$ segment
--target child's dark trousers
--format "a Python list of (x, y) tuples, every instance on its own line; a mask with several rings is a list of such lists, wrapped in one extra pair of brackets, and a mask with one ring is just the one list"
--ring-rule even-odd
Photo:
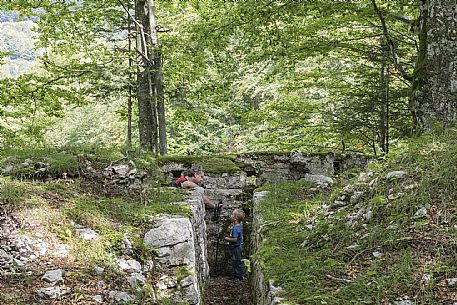
[(238, 279), (243, 280), (244, 270), (242, 260), (242, 246), (238, 246), (230, 249), (232, 263), (233, 273), (234, 278)]

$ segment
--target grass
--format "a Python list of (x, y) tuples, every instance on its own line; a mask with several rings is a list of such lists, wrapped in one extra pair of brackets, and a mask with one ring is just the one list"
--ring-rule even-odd
[(193, 272), (186, 267), (179, 267), (175, 274), (178, 282), (179, 282), (188, 276), (193, 275)]
[(6, 205), (10, 207), (16, 207), (23, 202), (25, 198), (29, 197), (27, 189), (28, 188), (26, 184), (18, 182), (8, 178), (0, 176), (0, 205)]
[[(457, 172), (457, 138), (455, 132), (447, 135), (423, 137), (392, 153), (381, 162), (371, 164), (367, 170), (372, 172), (372, 177), (363, 183), (354, 172), (341, 175), (331, 191), (317, 193), (312, 185), (302, 182), (274, 185), (264, 188), (270, 191), (257, 208), (264, 221), (263, 232), (265, 238), (255, 256), (264, 267), (267, 277), (273, 279), (276, 284), (284, 288), (283, 297), (292, 304), (387, 304), (406, 296), (418, 304), (440, 304), (455, 301), (455, 289), (446, 288), (445, 278), (455, 277), (457, 266), (456, 218), (457, 189), (455, 176)], [(344, 194), (343, 188), (349, 184), (357, 190), (364, 192), (360, 199), (343, 207), (331, 206), (329, 210), (320, 208), (323, 204), (330, 205)], [(387, 173), (396, 170), (403, 170), (408, 174), (404, 179), (390, 180), (385, 179)], [(352, 223), (347, 221), (354, 215), (367, 213), (371, 212), (370, 217), (361, 217)], [(415, 215), (421, 207), (427, 208), (427, 215)], [(371, 188), (367, 183), (375, 179), (377, 183)], [(404, 193), (394, 199), (388, 199), (388, 195), (394, 195)], [(374, 252), (382, 253), (380, 257), (375, 257)]]
[[(71, 245), (69, 249), (76, 261), (87, 266), (103, 265), (108, 267), (121, 253), (124, 237), (127, 233), (133, 245), (133, 257), (140, 260), (153, 256), (152, 250), (144, 247), (141, 237), (150, 226), (149, 217), (158, 214), (175, 214), (189, 217), (191, 213), (187, 206), (172, 203), (182, 201), (182, 193), (177, 189), (164, 188), (144, 189), (140, 195), (135, 191), (130, 191), (123, 186), (118, 187), (122, 190), (114, 195), (96, 193), (96, 189), (103, 189), (103, 186), (87, 189), (83, 188), (85, 184), (79, 183), (79, 180), (69, 181), (61, 179), (50, 183), (36, 183), (24, 181), (13, 177), (0, 176), (0, 206), (7, 209), (17, 219), (32, 224), (33, 229), (54, 236), (62, 242)], [(100, 237), (95, 240), (87, 241), (80, 238), (75, 233), (75, 224), (94, 229)], [(34, 233), (23, 230), (22, 234), (29, 235)]]
[(8, 173), (10, 176), (28, 178), (41, 175), (35, 166), (35, 163), (40, 162), (47, 164), (47, 174), (54, 176), (60, 176), (64, 173), (73, 176), (78, 175), (86, 170), (88, 163), (92, 168), (101, 169), (119, 162), (124, 162), (127, 164), (131, 159), (138, 170), (156, 173), (158, 169), (156, 157), (149, 153), (130, 152), (127, 158), (120, 150), (105, 149), (94, 147), (88, 147), (80, 146), (76, 147), (68, 146), (59, 148), (53, 147), (13, 149), (3, 150), (0, 154), (0, 168), (4, 168), (10, 165), (14, 166), (12, 170)]

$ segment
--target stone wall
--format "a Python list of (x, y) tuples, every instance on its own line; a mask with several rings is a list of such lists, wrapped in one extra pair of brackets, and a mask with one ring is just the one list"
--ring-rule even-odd
[(198, 188), (190, 192), (185, 201), (177, 204), (186, 204), (191, 208), (192, 216), (190, 219), (186, 217), (173, 215), (157, 215), (152, 219), (154, 224), (152, 228), (145, 234), (144, 242), (145, 246), (154, 247), (157, 256), (153, 262), (161, 271), (162, 275), (154, 288), (157, 299), (169, 298), (177, 303), (183, 301), (193, 304), (202, 304), (208, 282), (209, 270), (207, 259), (206, 228), (204, 217), (205, 213), (202, 200), (203, 188)]
[[(212, 276), (230, 274), (231, 268), (229, 254), (227, 244), (221, 240), (223, 236), (227, 236), (229, 232), (230, 221), (229, 217), (233, 209), (242, 207), (244, 203), (251, 200), (252, 194), (243, 193), (247, 186), (247, 174), (242, 170), (232, 173), (206, 173), (204, 181), (205, 192), (214, 202), (222, 202), (223, 206), (218, 222), (213, 217), (213, 210), (206, 210), (206, 217), (207, 255), (209, 267)], [(189, 169), (183, 163), (171, 162), (163, 167), (163, 171), (168, 175), (168, 181), (170, 182), (174, 179), (182, 172)], [(245, 234), (245, 244), (249, 243), (250, 224), (248, 219), (244, 222)], [(217, 249), (217, 240), (219, 236), (219, 246)]]
[[(259, 260), (255, 259), (251, 262), (252, 270), (252, 277), (251, 281), (252, 285), (252, 291), (256, 305), (275, 305), (286, 304), (282, 302), (282, 298), (276, 295), (282, 290), (280, 287), (275, 287), (273, 282), (265, 277)], [(252, 225), (251, 244), (253, 253), (257, 252), (263, 237), (261, 228), (262, 226), (262, 219), (259, 213), (256, 213), (256, 206), (268, 192), (267, 191), (263, 191), (254, 194), (253, 199), (254, 208)]]
[(331, 176), (349, 169), (357, 167), (365, 167), (369, 158), (362, 156), (351, 156), (331, 154), (303, 154), (299, 152), (293, 152), (289, 154), (258, 154), (242, 155), (238, 157), (237, 161), (245, 164), (244, 171), (249, 175), (256, 176), (257, 180), (255, 185), (259, 186), (268, 183), (275, 183), (283, 181), (295, 181), (305, 177), (307, 174)]
[[(368, 158), (329, 154), (303, 154), (299, 152), (294, 152), (289, 154), (247, 154), (241, 155), (235, 160), (240, 166), (240, 171), (232, 173), (206, 173), (204, 181), (205, 193), (215, 201), (224, 203), (218, 223), (212, 219), (213, 214), (211, 210), (206, 210), (206, 224), (208, 243), (208, 259), (211, 275), (229, 275), (231, 271), (229, 252), (226, 244), (220, 241), (217, 256), (216, 254), (217, 237), (226, 236), (229, 232), (230, 221), (229, 217), (234, 208), (249, 207), (252, 200), (252, 190), (264, 184), (298, 180), (303, 178), (307, 179), (313, 175), (323, 175), (330, 176), (351, 168), (365, 166)], [(170, 182), (179, 177), (182, 172), (190, 168), (182, 162), (170, 162), (161, 168)], [(249, 208), (245, 208), (247, 217), (243, 224), (245, 250), (245, 256), (249, 256), (252, 250), (250, 250), (251, 212)]]

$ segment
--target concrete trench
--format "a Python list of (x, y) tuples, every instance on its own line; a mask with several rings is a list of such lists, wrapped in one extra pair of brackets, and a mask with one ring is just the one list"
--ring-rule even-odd
[[(255, 214), (255, 206), (265, 194), (264, 192), (254, 193), (254, 189), (265, 184), (304, 179), (317, 175), (332, 176), (336, 173), (352, 168), (366, 166), (368, 159), (363, 157), (353, 157), (337, 156), (333, 154), (323, 155), (303, 155), (299, 153), (293, 153), (289, 155), (267, 155), (245, 156), (236, 161), (246, 164), (240, 171), (234, 173), (206, 174), (204, 183), (205, 187), (204, 192), (215, 201), (222, 201), (223, 207), (218, 221), (213, 220), (213, 210), (207, 210), (204, 216), (205, 230), (205, 236), (199, 242), (203, 249), (206, 267), (195, 269), (196, 273), (204, 271), (205, 275), (195, 274), (199, 281), (201, 295), (198, 299), (198, 304), (212, 305), (217, 304), (262, 305), (281, 304), (281, 299), (275, 296), (281, 288), (273, 286), (272, 282), (264, 277), (260, 265), (255, 261), (250, 260), (252, 271), (243, 283), (236, 283), (228, 280), (232, 273), (228, 248), (226, 244), (221, 239), (229, 233), (230, 221), (229, 217), (234, 208), (242, 208), (246, 214), (246, 218), (243, 224), (244, 250), (245, 258), (250, 259), (262, 239), (260, 228), (262, 219)], [(183, 171), (187, 169), (183, 164), (171, 162), (163, 167), (168, 176), (170, 181), (175, 178)], [(216, 246), (219, 237), (219, 247)]]
[[(208, 248), (207, 249), (210, 274), (208, 288), (206, 292), (204, 303), (206, 305), (226, 304), (249, 305), (254, 304), (251, 291), (250, 282), (250, 274), (246, 273), (244, 282), (232, 281), (232, 271), (230, 255), (227, 243), (222, 238), (229, 235), (230, 221), (229, 217), (234, 208), (240, 208), (244, 210), (246, 215), (245, 221), (243, 221), (244, 257), (249, 259), (251, 253), (250, 244), (251, 229), (252, 223), (250, 200), (248, 193), (243, 192), (239, 195), (226, 197), (224, 201), (225, 208), (222, 209), (219, 221), (215, 220), (211, 210), (207, 211), (206, 219)], [(216, 243), (219, 239), (219, 245)]]

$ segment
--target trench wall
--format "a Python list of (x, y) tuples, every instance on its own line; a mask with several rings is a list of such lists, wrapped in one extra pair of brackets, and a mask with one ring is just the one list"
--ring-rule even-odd
[[(256, 193), (253, 197), (253, 190), (258, 187), (267, 184), (289, 181), (295, 181), (311, 175), (321, 175), (329, 177), (349, 169), (365, 167), (368, 161), (367, 157), (359, 157), (329, 154), (309, 154), (305, 155), (299, 152), (293, 152), (289, 154), (249, 154), (241, 155), (235, 160), (240, 166), (240, 170), (232, 173), (206, 173), (204, 184), (206, 194), (216, 201), (222, 201), (224, 206), (218, 223), (212, 219), (213, 214), (211, 210), (206, 211), (205, 221), (208, 270), (206, 266), (200, 267), (201, 271), (213, 275), (230, 275), (231, 269), (227, 246), (221, 242), (216, 256), (216, 250), (217, 238), (228, 235), (230, 223), (229, 216), (234, 208), (243, 208), (247, 214), (247, 218), (243, 224), (243, 228), (246, 257), (255, 252), (262, 239), (261, 228), (262, 219), (255, 212), (255, 206), (266, 193)], [(256, 304), (260, 305), (281, 304), (281, 299), (276, 296), (280, 288), (275, 286), (269, 279), (265, 279), (261, 266), (254, 260), (252, 266), (251, 284)], [(163, 165), (163, 170), (166, 174), (169, 182), (177, 178), (182, 171), (188, 170), (190, 166), (182, 162), (171, 162)], [(204, 282), (204, 276), (200, 281)]]
[(190, 218), (173, 215), (156, 215), (151, 220), (153, 224), (152, 228), (145, 234), (144, 242), (146, 246), (155, 248), (156, 256), (153, 263), (155, 268), (159, 269), (162, 275), (154, 287), (155, 295), (157, 300), (169, 299), (177, 303), (184, 302), (192, 305), (203, 304), (203, 301), (209, 278), (209, 269), (207, 255), (207, 248), (205, 214), (202, 197), (203, 192), (203, 188), (197, 188), (189, 193), (183, 202), (175, 203), (189, 206), (190, 210), (192, 214)]

